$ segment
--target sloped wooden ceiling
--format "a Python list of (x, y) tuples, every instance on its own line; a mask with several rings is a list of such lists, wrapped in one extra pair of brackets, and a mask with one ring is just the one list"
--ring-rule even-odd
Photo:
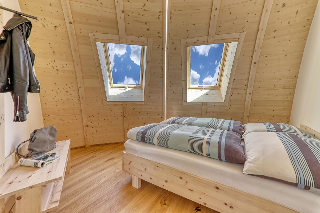
[[(71, 146), (74, 147), (105, 143), (124, 142), (129, 128), (163, 120), (162, 96), (163, 76), (162, 68), (163, 62), (162, 46), (163, 42), (163, 0), (94, 0), (19, 0), (23, 12), (38, 16), (39, 21), (33, 21), (33, 29), (30, 40), (30, 44), (37, 56), (35, 66), (36, 74), (42, 86), (41, 101), (45, 125), (55, 125), (58, 129), (58, 139), (71, 138)], [(105, 95), (103, 82), (100, 81), (101, 73), (97, 72), (93, 50), (89, 35), (91, 33), (103, 33), (119, 35), (119, 26), (125, 27), (122, 31), (128, 36), (153, 38), (152, 52), (151, 73), (145, 74), (150, 77), (148, 88), (146, 92), (147, 99), (144, 104), (134, 104), (127, 102), (120, 104), (104, 104)], [(117, 20), (117, 10), (116, 5), (123, 4), (123, 9), (118, 9), (118, 15), (124, 14), (124, 23)], [(69, 36), (73, 29), (74, 33)]]
[[(123, 142), (126, 138), (125, 134), (128, 129), (137, 126), (164, 120), (163, 111), (163, 67), (163, 32), (165, 25), (163, 25), (164, 0), (19, 0), (22, 11), (39, 17), (39, 21), (33, 21), (33, 30), (30, 40), (31, 47), (37, 55), (35, 69), (42, 88), (41, 101), (45, 125), (55, 125), (59, 131), (58, 140), (70, 138), (72, 147), (104, 143)], [(289, 122), (296, 83), (303, 51), (318, 0), (169, 0), (167, 95), (167, 117), (176, 116), (192, 116), (213, 117), (253, 122)], [(181, 39), (208, 36), (209, 32), (214, 34), (245, 33), (245, 37), (231, 90), (229, 105), (200, 104), (196, 105), (183, 105), (181, 46)], [(128, 36), (153, 38), (152, 59), (152, 72), (145, 74), (150, 76), (146, 101), (143, 105), (129, 103), (103, 105), (104, 94), (100, 92), (104, 88), (97, 71), (92, 47), (90, 42), (89, 33), (105, 33), (118, 35), (124, 32)], [(124, 24), (118, 19), (122, 12), (124, 16)], [(124, 10), (118, 9), (122, 2)]]
[[(176, 116), (184, 116), (213, 117), (238, 120), (246, 122), (289, 122), (291, 110), (297, 78), (304, 48), (318, 0), (309, 0), (305, 1), (297, 0), (220, 0), (201, 0), (197, 1), (189, 0), (171, 0), (169, 31), (169, 68), (167, 78), (168, 87), (167, 94), (167, 117)], [(183, 105), (182, 92), (181, 39), (208, 36), (213, 4), (220, 5), (212, 11), (219, 10), (215, 34), (246, 33), (231, 90), (231, 95), (229, 105), (216, 105), (212, 103), (205, 104)], [(256, 74), (251, 80), (252, 91), (248, 89), (250, 72)], [(261, 33), (264, 37), (260, 46), (257, 38), (261, 39)], [(260, 57), (253, 58), (254, 54), (260, 51)], [(271, 10), (267, 11), (271, 3)], [(259, 27), (260, 25), (260, 32), (258, 37)]]
[(250, 122), (262, 121), (279, 122), (289, 122), (297, 79), (304, 49), (314, 14), (318, 1), (314, 0), (301, 1), (297, 0), (283, 1), (275, 0), (271, 12), (266, 30), (255, 80), (249, 117)]

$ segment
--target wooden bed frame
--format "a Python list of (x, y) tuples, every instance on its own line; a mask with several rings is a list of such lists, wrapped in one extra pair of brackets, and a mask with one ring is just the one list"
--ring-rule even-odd
[[(276, 203), (270, 201), (227, 186), (192, 174), (139, 157), (125, 152), (123, 154), (123, 170), (131, 174), (132, 176), (132, 186), (136, 188), (141, 188), (141, 179), (186, 198), (220, 212), (245, 213), (268, 213), (272, 212), (293, 213), (297, 211), (295, 211)], [(320, 133), (306, 126), (301, 125), (301, 129), (313, 135), (317, 138), (320, 138)]]

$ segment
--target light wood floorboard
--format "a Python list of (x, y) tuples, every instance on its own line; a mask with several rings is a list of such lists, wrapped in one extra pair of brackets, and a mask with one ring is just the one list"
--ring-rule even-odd
[(116, 213), (120, 212), (125, 213), (165, 213), (217, 213), (215, 211), (170, 192), (142, 180), (142, 187), (136, 190), (131, 184), (131, 176), (122, 170), (122, 153), (124, 149), (123, 143), (120, 144), (113, 144), (94, 146), (87, 148), (82, 148), (71, 150), (71, 173), (65, 176), (65, 178), (60, 203), (58, 208), (49, 213)]

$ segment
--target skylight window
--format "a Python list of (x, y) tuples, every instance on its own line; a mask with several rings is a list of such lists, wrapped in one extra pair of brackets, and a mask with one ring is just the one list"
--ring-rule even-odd
[(148, 85), (150, 77), (146, 78), (146, 74), (151, 73), (151, 60), (153, 39), (149, 38), (129, 36), (121, 36), (109, 34), (95, 33), (90, 33), (90, 38), (94, 53), (98, 74), (100, 84), (104, 84), (104, 90), (100, 91), (106, 94), (103, 100), (103, 104), (122, 104), (122, 102), (128, 102), (140, 104), (144, 104), (145, 98), (145, 86)]
[[(238, 44), (238, 42), (233, 42), (205, 44), (205, 45), (186, 46), (186, 52), (181, 54), (186, 56), (185, 65), (185, 69), (187, 74), (186, 89), (186, 102), (224, 102), (226, 97), (230, 78), (236, 53)], [(181, 43), (187, 42), (185, 40)]]
[(103, 43), (104, 51), (106, 60), (110, 86), (111, 88), (116, 87), (120, 88), (121, 87), (137, 87), (141, 86), (141, 83), (143, 79), (145, 55), (146, 53), (146, 47), (144, 46), (123, 44), (113, 43)]
[(228, 43), (224, 44), (223, 42), (218, 44), (210, 44), (206, 45), (194, 46), (189, 47), (188, 56), (191, 59), (187, 61), (190, 63), (190, 69), (188, 70), (190, 78), (189, 88), (209, 88), (214, 89), (214, 87), (219, 85), (220, 77), (223, 70), (223, 53), (227, 52)]

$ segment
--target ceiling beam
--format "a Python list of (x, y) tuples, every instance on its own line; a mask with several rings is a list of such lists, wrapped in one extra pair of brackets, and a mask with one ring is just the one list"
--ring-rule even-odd
[(68, 33), (73, 58), (74, 66), (76, 73), (80, 102), (82, 115), (84, 138), (86, 148), (90, 143), (89, 142), (87, 127), (87, 115), (86, 102), (82, 72), (80, 57), (77, 40), (75, 31), (73, 19), (71, 10), (69, 0), (61, 0), (61, 3), (65, 20), (66, 25)]
[(118, 27), (120, 39), (120, 43), (121, 42), (125, 41), (126, 38), (125, 27), (124, 15), (123, 2), (122, 0), (115, 0), (116, 11), (117, 17)]
[(248, 123), (249, 121), (249, 117), (252, 98), (253, 89), (255, 80), (256, 73), (260, 56), (261, 51), (264, 38), (271, 10), (273, 3), (274, 0), (265, 0), (265, 2), (263, 10), (261, 17), (259, 28), (256, 41), (252, 60), (250, 72), (249, 79), (247, 87), (247, 91), (246, 98), (244, 116), (244, 123)]
[(213, 37), (215, 36), (218, 20), (219, 12), (220, 10), (221, 0), (213, 0), (212, 12), (211, 15), (209, 29), (209, 37)]

